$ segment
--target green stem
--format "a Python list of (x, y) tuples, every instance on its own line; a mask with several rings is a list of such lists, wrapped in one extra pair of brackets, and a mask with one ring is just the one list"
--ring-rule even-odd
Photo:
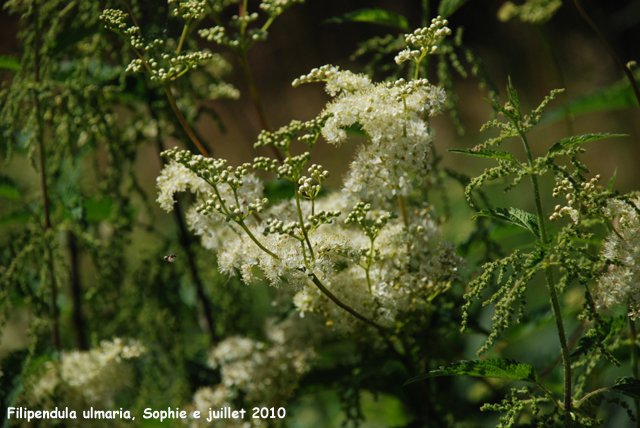
[(176, 55), (179, 55), (181, 51), (188, 32), (188, 28), (191, 21), (191, 19), (189, 19), (184, 25), (180, 40), (178, 46), (176, 50)]
[(611, 54), (615, 59), (619, 65), (623, 70), (631, 85), (634, 93), (639, 105), (640, 105), (640, 90), (639, 90), (634, 77), (632, 73), (629, 69), (627, 65), (623, 62), (615, 50), (604, 35), (595, 24), (589, 17), (584, 10), (579, 0), (573, 0), (579, 12), (585, 20), (591, 27), (596, 33), (599, 37), (604, 43)]
[(315, 260), (315, 257), (312, 246), (310, 242), (306, 228), (304, 224), (304, 221), (301, 209), (299, 194), (298, 188), (299, 188), (297, 181), (294, 181), (295, 189), (295, 195), (297, 211), (301, 229), (305, 240), (308, 246), (312, 260)]
[[(561, 348), (563, 362), (564, 376), (564, 405), (567, 412), (571, 411), (572, 392), (571, 387), (571, 362), (569, 356), (569, 350), (565, 331), (563, 323), (562, 314), (551, 266), (547, 265), (544, 269), (548, 287)], [(531, 181), (533, 186), (536, 209), (541, 236), (541, 240), (544, 247), (548, 246), (548, 240), (541, 201), (537, 177), (533, 168), (533, 158), (525, 134), (520, 131), (518, 131), (523, 142), (529, 163)]]
[(407, 229), (409, 228), (409, 224), (407, 215), (405, 207), (404, 198), (400, 195), (397, 196), (397, 197), (400, 209), (404, 224)]
[(372, 293), (372, 285), (370, 277), (370, 269), (372, 264), (374, 251), (374, 239), (370, 237), (371, 243), (370, 250), (367, 263), (367, 268), (365, 269), (367, 282), (368, 284), (369, 293)]
[(586, 395), (576, 403), (575, 408), (580, 408), (581, 405), (592, 396), (605, 392), (619, 392), (609, 387), (604, 387), (606, 388), (602, 388), (592, 391)]
[[(278, 260), (281, 258), (262, 245), (248, 228), (243, 220), (235, 220), (234, 218), (234, 222), (240, 226), (247, 234), (254, 243), (262, 250), (272, 257)], [(211, 185), (214, 191), (217, 196), (220, 203), (222, 209), (227, 217), (231, 219), (232, 217), (231, 213), (226, 206), (222, 197), (217, 187), (213, 182), (207, 181), (209, 185)]]
[(324, 294), (338, 306), (346, 311), (358, 319), (375, 328), (380, 332), (383, 337), (387, 337), (388, 333), (387, 329), (372, 321), (357, 312), (349, 306), (342, 302), (325, 287), (315, 274), (311, 274), (311, 279), (318, 289)]

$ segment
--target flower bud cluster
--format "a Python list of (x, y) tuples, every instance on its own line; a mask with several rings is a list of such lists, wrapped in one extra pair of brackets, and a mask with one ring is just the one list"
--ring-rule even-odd
[(127, 28), (128, 28), (128, 24), (125, 22), (128, 14), (116, 9), (105, 9), (99, 19), (105, 22), (105, 27), (115, 32), (120, 33), (124, 33)]
[(345, 224), (353, 223), (357, 223), (370, 239), (375, 239), (383, 228), (393, 216), (393, 213), (385, 212), (375, 220), (368, 219), (369, 215), (368, 215), (371, 211), (371, 205), (363, 202), (358, 202), (354, 207), (352, 211), (345, 220)]
[(171, 12), (173, 16), (179, 16), (183, 19), (188, 20), (200, 17), (205, 12), (205, 8), (206, 0), (168, 0), (168, 5), (172, 8)]
[[(146, 43), (141, 34), (140, 28), (136, 26), (128, 26), (125, 21), (128, 15), (118, 10), (106, 9), (100, 17), (105, 23), (105, 27), (123, 36), (128, 37), (130, 45), (138, 52), (140, 58), (134, 58), (126, 68), (126, 72), (149, 72), (151, 81), (157, 81), (162, 83), (173, 80), (185, 74), (188, 70), (196, 68), (199, 64), (210, 60), (214, 57), (210, 52), (202, 51), (181, 54), (165, 53), (160, 51), (165, 44), (163, 39), (157, 38)], [(181, 13), (184, 4), (185, 11), (183, 15), (187, 19), (192, 19), (191, 13), (200, 13), (198, 7), (204, 8), (204, 2), (190, 0), (186, 2), (176, 0), (172, 3), (178, 3), (175, 14)], [(142, 52), (148, 53), (148, 58), (142, 58)]]
[(449, 21), (439, 16), (432, 20), (432, 24), (428, 27), (417, 29), (412, 33), (405, 35), (405, 40), (408, 45), (417, 47), (417, 49), (408, 48), (402, 51), (396, 56), (395, 61), (398, 65), (406, 61), (411, 60), (417, 63), (421, 61), (426, 55), (438, 53), (438, 44), (447, 36), (451, 35), (451, 31), (447, 26)]
[[(289, 124), (282, 127), (277, 132), (272, 132), (264, 130), (258, 135), (258, 140), (254, 145), (255, 148), (271, 146), (275, 147), (283, 151), (288, 151), (292, 141), (296, 139), (304, 143), (311, 149), (319, 136), (322, 128), (328, 119), (328, 115), (322, 115), (307, 122), (303, 122), (296, 120), (292, 120)], [(304, 133), (301, 137), (298, 135)]]
[(227, 161), (223, 159), (208, 158), (201, 155), (193, 155), (189, 150), (179, 150), (177, 146), (172, 149), (161, 152), (161, 156), (169, 158), (186, 167), (213, 186), (222, 183), (228, 184), (232, 189), (236, 190), (244, 185), (242, 178), (247, 175), (252, 165), (248, 163), (243, 164), (235, 168), (227, 165)]
[(230, 22), (230, 25), (237, 28), (242, 28), (258, 20), (259, 16), (258, 12), (252, 12), (254, 13), (239, 15), (233, 15)]
[[(309, 199), (314, 199), (320, 192), (322, 183), (329, 175), (329, 171), (325, 170), (319, 165), (314, 164), (307, 170), (311, 175), (311, 177), (302, 176), (298, 181), (298, 190), (301, 195)], [(316, 183), (313, 183), (315, 179)]]
[(199, 51), (183, 54), (173, 57), (169, 54), (162, 54), (161, 57), (168, 68), (161, 67), (156, 60), (152, 58), (148, 62), (151, 70), (151, 80), (162, 82), (174, 80), (190, 69), (195, 69), (202, 62), (210, 60), (213, 56), (211, 53)]
[(265, 12), (272, 18), (279, 16), (281, 14), (288, 8), (295, 3), (303, 3), (305, 0), (263, 0), (261, 4), (260, 3), (260, 8)]
[[(396, 102), (400, 102), (420, 90), (424, 90), (426, 94), (430, 93), (432, 87), (427, 79), (420, 79), (408, 81), (402, 78), (398, 79), (398, 80), (386, 83), (386, 86), (395, 97)], [(441, 103), (439, 99), (437, 103), (441, 104), (445, 101), (443, 99)]]
[(305, 227), (309, 226), (311, 227), (307, 227), (312, 231), (316, 229), (323, 224), (333, 224), (333, 219), (339, 217), (342, 213), (339, 211), (334, 211), (321, 211), (315, 214), (307, 216), (306, 220), (309, 222), (305, 223)]
[(260, 157), (255, 157), (254, 159), (253, 168), (256, 169), (263, 170), (274, 173), (277, 173), (278, 169), (278, 161), (267, 157), (262, 156)]
[(339, 71), (339, 67), (327, 64), (317, 68), (313, 68), (309, 73), (293, 80), (292, 85), (294, 88), (302, 84), (307, 83), (319, 82), (326, 81), (333, 77)]
[[(246, 33), (246, 37), (251, 43), (247, 45), (247, 43), (243, 41), (240, 35), (236, 33), (235, 38), (229, 37), (224, 27), (220, 26), (216, 26), (208, 29), (202, 29), (198, 31), (199, 35), (207, 40), (223, 46), (226, 46), (233, 50), (237, 50), (242, 48), (246, 49), (256, 42), (266, 40), (268, 36), (267, 31), (260, 29), (253, 28), (248, 30)], [(254, 12), (253, 14), (240, 16), (235, 15), (230, 24), (239, 28), (257, 19), (258, 15)]]
[(278, 177), (286, 178), (292, 181), (297, 181), (301, 175), (305, 165), (310, 159), (310, 153), (308, 152), (303, 153), (303, 154), (285, 159), (284, 163), (278, 167), (277, 173)]
[(299, 222), (293, 221), (286, 223), (277, 219), (272, 219), (268, 221), (263, 233), (264, 236), (271, 234), (287, 235), (295, 238), (299, 240), (303, 240)]
[(581, 209), (587, 209), (588, 202), (597, 191), (596, 186), (601, 177), (598, 175), (588, 181), (580, 183), (576, 189), (573, 183), (567, 178), (562, 180), (558, 180), (552, 194), (553, 197), (557, 197), (561, 194), (565, 194), (567, 201), (567, 206), (555, 205), (554, 212), (550, 217), (550, 221), (554, 221), (565, 216), (570, 216), (574, 223), (578, 224), (580, 220)]

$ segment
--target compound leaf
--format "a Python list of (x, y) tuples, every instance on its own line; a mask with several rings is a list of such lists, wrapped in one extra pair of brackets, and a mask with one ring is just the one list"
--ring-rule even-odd
[(346, 21), (361, 22), (365, 22), (391, 26), (407, 31), (409, 30), (409, 25), (407, 20), (404, 16), (379, 8), (368, 8), (347, 13), (340, 17), (334, 17), (327, 20), (324, 22), (331, 23), (342, 23)]
[(557, 142), (549, 149), (548, 154), (551, 154), (562, 150), (567, 149), (575, 145), (597, 140), (615, 137), (622, 137), (629, 136), (626, 134), (592, 133), (581, 135), (568, 137), (561, 140)]
[(636, 400), (640, 400), (640, 380), (629, 377), (620, 377), (615, 380), (614, 384), (611, 389), (615, 391), (628, 396)]
[(499, 159), (505, 160), (515, 164), (519, 164), (516, 158), (510, 153), (502, 151), (486, 150), (471, 150), (451, 149), (446, 150), (452, 153), (457, 153), (462, 154), (479, 157)]
[(517, 208), (512, 207), (508, 208), (484, 209), (474, 215), (474, 221), (477, 217), (482, 216), (494, 218), (513, 224), (526, 229), (533, 233), (536, 237), (540, 238), (539, 226), (537, 217), (533, 214)]
[(507, 379), (537, 383), (538, 377), (532, 366), (512, 360), (496, 359), (476, 361), (463, 361), (431, 371), (429, 373), (417, 376), (407, 381), (405, 385), (428, 378), (443, 376), (450, 376), (465, 375), (479, 377), (485, 377)]

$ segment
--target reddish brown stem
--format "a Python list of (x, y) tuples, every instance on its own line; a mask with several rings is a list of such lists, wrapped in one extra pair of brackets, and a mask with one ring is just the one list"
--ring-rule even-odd
[(170, 104), (180, 123), (192, 141), (196, 146), (203, 156), (208, 157), (212, 157), (208, 151), (200, 141), (195, 134), (180, 111), (178, 107), (177, 103), (171, 89), (168, 83), (164, 83), (164, 87)]

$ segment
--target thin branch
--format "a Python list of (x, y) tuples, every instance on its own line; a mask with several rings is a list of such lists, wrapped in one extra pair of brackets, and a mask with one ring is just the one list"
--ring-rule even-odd
[(636, 99), (640, 106), (640, 90), (639, 90), (634, 77), (628, 66), (624, 63), (615, 50), (604, 35), (595, 24), (589, 17), (584, 10), (579, 0), (573, 0), (579, 12), (585, 20), (591, 27), (596, 33), (599, 37), (604, 43), (609, 51), (623, 70), (630, 83), (635, 95)]
[[(34, 85), (36, 90), (34, 96), (34, 109), (36, 120), (36, 137), (39, 149), (39, 171), (44, 213), (44, 223), (45, 233), (51, 230), (50, 209), (47, 191), (46, 172), (46, 156), (44, 144), (44, 127), (38, 95), (38, 88), (40, 81), (40, 47), (39, 43), (40, 39), (39, 17), (37, 8), (34, 15), (35, 24), (34, 47)], [(59, 315), (57, 305), (57, 285), (55, 280), (52, 251), (45, 237), (45, 257), (47, 265), (49, 280), (51, 287), (51, 295), (50, 306), (52, 321), (52, 342), (55, 350), (60, 352), (59, 325)]]

